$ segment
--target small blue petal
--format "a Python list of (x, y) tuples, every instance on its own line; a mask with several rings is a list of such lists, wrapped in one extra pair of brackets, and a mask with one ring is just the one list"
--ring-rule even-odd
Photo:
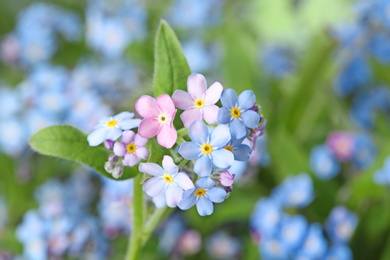
[(196, 184), (196, 187), (207, 189), (209, 189), (213, 188), (215, 184), (213, 180), (211, 178), (207, 177), (203, 177), (199, 179)]
[(138, 127), (141, 121), (141, 119), (126, 119), (124, 120), (120, 122), (119, 121), (119, 126), (120, 126), (122, 130), (126, 130)]
[(212, 162), (208, 155), (201, 155), (197, 160), (195, 163), (194, 168), (194, 172), (198, 174), (198, 175), (202, 177), (207, 176), (211, 173), (212, 169)]
[(186, 193), (192, 192), (191, 193), (189, 196), (184, 197), (184, 194), (182, 200), (178, 203), (178, 207), (183, 210), (186, 210), (192, 207), (196, 202), (196, 198), (194, 194), (193, 195), (194, 189), (190, 189), (192, 190), (188, 190), (184, 193)]
[(114, 141), (118, 139), (122, 134), (122, 130), (116, 127), (109, 129), (106, 135), (106, 139), (108, 139)]
[(231, 115), (230, 111), (226, 108), (225, 107), (221, 107), (218, 111), (217, 119), (219, 123), (224, 124), (225, 124), (229, 123), (231, 119)]
[(121, 121), (129, 119), (132, 119), (134, 117), (134, 113), (126, 112), (122, 112), (118, 114), (119, 115), (114, 116), (114, 119), (120, 122)]
[(87, 139), (88, 141), (90, 146), (96, 146), (102, 143), (106, 140), (106, 136), (108, 131), (108, 129), (104, 127), (100, 127), (98, 128), (97, 128), (88, 135)]
[(224, 201), (227, 195), (226, 191), (223, 189), (218, 187), (214, 187), (207, 191), (207, 195), (210, 200), (211, 201), (215, 203), (220, 203)]
[(204, 197), (201, 197), (196, 204), (197, 210), (200, 216), (207, 216), (212, 214), (213, 212), (213, 203), (208, 199)]
[(241, 118), (245, 126), (249, 128), (256, 128), (258, 124), (260, 121), (260, 115), (256, 112), (252, 110), (247, 110), (241, 114)]
[(237, 146), (236, 146), (233, 151), (234, 157), (235, 160), (245, 162), (249, 160), (250, 156), (250, 148), (248, 145), (242, 144)]
[(256, 98), (255, 95), (252, 90), (245, 90), (239, 95), (238, 100), (238, 107), (242, 110), (247, 110), (252, 107), (255, 103), (256, 102)]
[(188, 160), (192, 160), (197, 158), (200, 156), (201, 152), (198, 144), (197, 144), (193, 142), (185, 142), (181, 144), (179, 149), (178, 151), (181, 156)]
[(242, 138), (247, 136), (247, 130), (245, 126), (240, 120), (236, 119), (234, 119), (229, 125), (232, 136), (237, 139)]
[(227, 89), (223, 91), (221, 97), (221, 102), (223, 106), (224, 107), (228, 108), (232, 108), (232, 107), (236, 106), (237, 101), (237, 97), (236, 92), (232, 89)]
[(214, 150), (215, 149), (220, 148), (225, 146), (231, 140), (231, 136), (230, 131), (228, 126), (224, 125), (219, 125), (215, 128), (214, 128), (210, 136), (210, 143)]
[(233, 153), (223, 148), (222, 149), (214, 150), (211, 154), (213, 162), (213, 164), (217, 167), (221, 169), (225, 169), (229, 167), (233, 164), (234, 160), (234, 156)]
[(205, 123), (202, 122), (204, 121), (194, 121), (190, 126), (189, 130), (189, 134), (193, 142), (200, 144), (206, 143), (209, 135), (208, 129)]

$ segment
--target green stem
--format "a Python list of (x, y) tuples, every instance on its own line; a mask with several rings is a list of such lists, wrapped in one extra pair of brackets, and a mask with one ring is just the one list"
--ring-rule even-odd
[(142, 242), (143, 245), (147, 242), (152, 233), (157, 227), (173, 210), (174, 209), (167, 207), (163, 207), (165, 208), (156, 209), (153, 213), (152, 215), (147, 222), (143, 231)]
[(125, 259), (128, 260), (135, 260), (139, 259), (139, 256), (142, 244), (142, 236), (144, 225), (144, 196), (142, 188), (143, 173), (139, 173), (134, 177), (133, 192), (133, 218), (132, 233), (130, 238), (126, 256)]

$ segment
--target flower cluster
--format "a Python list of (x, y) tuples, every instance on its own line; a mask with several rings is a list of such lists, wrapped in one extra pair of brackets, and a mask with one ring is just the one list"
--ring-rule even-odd
[[(283, 209), (299, 208), (306, 207), (314, 198), (312, 183), (310, 177), (306, 174), (302, 174), (297, 176), (288, 178), (279, 186), (275, 188), (270, 197), (260, 199), (257, 203), (250, 220), (253, 238), (259, 245), (261, 255), (263, 259), (352, 259), (352, 253), (348, 246), (348, 242), (352, 236), (357, 223), (357, 216), (345, 208), (340, 206), (333, 209), (323, 228), (320, 223), (310, 224), (303, 215), (292, 215), (283, 211)], [(325, 231), (329, 240), (323, 235)]]
[[(149, 138), (156, 137), (158, 144), (165, 148), (170, 149), (176, 145), (175, 150), (167, 150), (162, 162), (162, 166), (149, 162), (139, 164), (139, 171), (150, 176), (145, 182), (143, 189), (152, 198), (157, 207), (167, 206), (172, 207), (178, 207), (184, 210), (188, 209), (195, 205), (200, 215), (205, 216), (213, 213), (213, 204), (223, 202), (232, 188), (235, 176), (228, 170), (238, 162), (247, 162), (259, 136), (264, 133), (264, 117), (260, 114), (253, 91), (249, 90), (243, 92), (238, 96), (233, 89), (223, 90), (223, 86), (218, 81), (208, 88), (206, 80), (202, 74), (193, 74), (188, 77), (187, 86), (188, 92), (181, 90), (176, 90), (171, 97), (165, 93), (155, 98), (145, 95), (140, 97), (135, 104), (136, 111), (143, 119), (133, 119), (134, 113), (123, 112), (113, 117), (102, 119), (88, 137), (88, 141), (91, 146), (96, 146), (104, 142), (106, 147), (113, 152), (104, 168), (116, 178), (122, 174), (124, 166), (135, 166), (141, 159), (146, 160), (149, 156), (149, 151), (145, 146)], [(188, 134), (179, 136), (174, 124), (177, 109), (184, 110), (180, 116), (185, 128), (180, 130)], [(170, 155), (181, 162), (178, 167)], [(137, 133), (130, 130), (138, 127)], [(222, 107), (216, 106), (220, 100)], [(197, 175), (196, 182), (192, 181)]]
[(341, 169), (340, 163), (351, 161), (354, 168), (361, 169), (368, 167), (374, 161), (376, 153), (376, 149), (370, 137), (365, 134), (356, 134), (349, 132), (332, 132), (328, 137), (325, 145), (320, 145), (313, 148), (311, 152), (310, 163), (311, 161), (311, 168), (318, 178), (326, 180), (332, 178), (340, 173)]

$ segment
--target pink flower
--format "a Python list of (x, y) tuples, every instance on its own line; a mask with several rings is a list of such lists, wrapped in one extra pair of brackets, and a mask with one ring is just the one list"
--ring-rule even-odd
[(176, 107), (185, 110), (180, 116), (185, 126), (185, 127), (189, 127), (193, 121), (204, 119), (207, 123), (212, 124), (217, 122), (217, 117), (219, 108), (214, 104), (220, 99), (223, 88), (219, 82), (215, 82), (208, 90), (206, 80), (204, 76), (200, 74), (193, 74), (188, 77), (187, 84), (188, 93), (184, 91), (180, 90), (175, 91), (172, 97), (174, 103)]
[(234, 182), (235, 174), (231, 174), (228, 170), (225, 170), (220, 173), (220, 181), (222, 185), (226, 187), (230, 187)]
[(138, 128), (138, 134), (145, 138), (149, 138), (153, 137), (157, 135), (157, 142), (162, 146), (166, 148), (171, 148), (175, 143), (177, 139), (177, 134), (176, 130), (173, 125), (173, 121), (177, 110), (175, 108), (172, 100), (169, 95), (163, 94), (155, 99), (150, 96), (145, 95), (140, 97), (135, 104), (135, 108), (139, 115), (145, 118), (141, 122)]
[(355, 139), (353, 134), (349, 132), (336, 131), (331, 133), (328, 137), (326, 141), (326, 144), (337, 158), (342, 161), (346, 161), (351, 159), (353, 155), (354, 145), (354, 139)]

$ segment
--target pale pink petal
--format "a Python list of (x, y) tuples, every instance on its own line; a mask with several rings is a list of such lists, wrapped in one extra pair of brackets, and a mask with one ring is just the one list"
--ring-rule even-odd
[(122, 132), (122, 137), (121, 141), (126, 144), (127, 144), (131, 143), (134, 139), (135, 133), (133, 131), (129, 130)]
[(143, 120), (142, 120), (138, 128), (138, 134), (142, 137), (146, 138), (150, 138), (157, 135), (160, 129), (160, 125), (161, 126), (158, 121), (154, 118), (147, 118)]
[(123, 164), (126, 166), (130, 166), (130, 167), (135, 165), (139, 162), (139, 158), (135, 155), (130, 153), (127, 153), (124, 157)]
[(152, 199), (157, 209), (158, 208), (162, 208), (166, 206), (166, 202), (165, 195), (166, 197), (165, 193), (163, 193), (158, 196), (152, 198), (154, 199)]
[(177, 206), (182, 197), (183, 190), (181, 188), (174, 184), (173, 184), (168, 185), (165, 195), (166, 193), (166, 201), (168, 206), (172, 208)]
[(179, 172), (174, 178), (175, 183), (183, 189), (186, 190), (193, 188), (194, 188), (194, 184), (193, 183), (187, 174), (183, 172)]
[(173, 101), (176, 107), (184, 110), (189, 108), (192, 107), (193, 107), (194, 103), (195, 100), (192, 98), (190, 94), (182, 90), (176, 90), (173, 95), (172, 98)]
[(127, 151), (126, 149), (126, 145), (124, 143), (120, 142), (115, 142), (113, 149), (114, 154), (118, 156), (123, 156), (125, 155)]
[(140, 147), (136, 149), (135, 154), (138, 157), (145, 160), (149, 157), (149, 152), (147, 148), (145, 147)]
[(223, 86), (218, 82), (216, 82), (213, 84), (207, 89), (205, 97), (205, 101), (206, 105), (208, 105), (215, 104), (220, 98), (223, 90)]
[(178, 171), (178, 166), (176, 166), (172, 158), (172, 157), (165, 155), (162, 162), (162, 167), (163, 165), (164, 170), (173, 175), (177, 173)]
[(152, 117), (157, 117), (159, 114), (160, 113), (159, 108), (155, 99), (150, 96), (146, 95), (142, 95), (136, 102), (135, 105), (135, 109), (139, 115), (140, 115), (145, 118)]
[(184, 111), (180, 116), (181, 119), (184, 125), (184, 126), (188, 128), (194, 121), (198, 120), (202, 120), (202, 111), (198, 109), (194, 108), (193, 109), (189, 109)]
[(174, 127), (172, 126), (167, 125), (163, 125), (157, 135), (157, 143), (166, 148), (172, 148), (172, 147), (175, 143), (177, 139), (177, 133)]
[(137, 147), (141, 147), (145, 146), (148, 140), (148, 139), (143, 137), (138, 134), (136, 134), (134, 139), (134, 143)]
[[(170, 96), (166, 94), (163, 94), (156, 98), (156, 101), (158, 105), (162, 112), (167, 114), (170, 115), (174, 113), (175, 113), (176, 110), (173, 102)], [(173, 118), (172, 119), (173, 121)]]
[(210, 106), (205, 106), (203, 109), (203, 116), (205, 120), (208, 124), (212, 124), (216, 122), (217, 122), (217, 118), (219, 109), (216, 105), (208, 105)]
[(155, 197), (160, 195), (161, 194), (162, 194), (165, 189), (166, 183), (162, 178), (158, 178), (154, 177), (155, 178), (151, 178), (146, 181), (143, 187), (143, 189), (146, 193), (148, 195), (151, 197)]
[(203, 98), (205, 93), (207, 89), (207, 85), (206, 80), (204, 76), (200, 74), (193, 74), (189, 76), (187, 82), (187, 88), (189, 93), (194, 99)]

